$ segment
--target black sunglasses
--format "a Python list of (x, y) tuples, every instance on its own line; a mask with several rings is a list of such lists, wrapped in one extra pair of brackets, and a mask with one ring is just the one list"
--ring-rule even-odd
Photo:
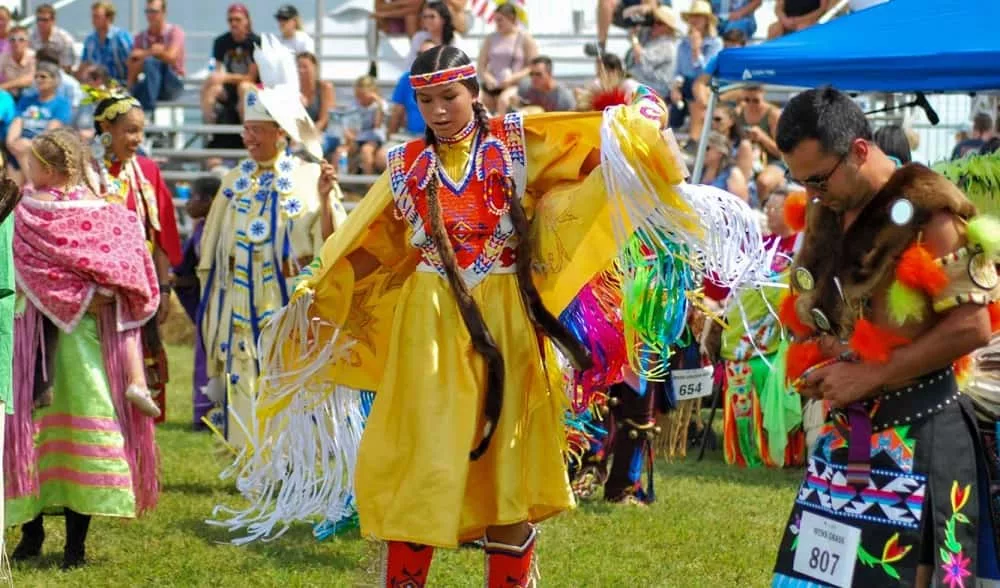
[(848, 152), (842, 155), (828, 173), (820, 176), (816, 176), (803, 180), (797, 179), (791, 176), (790, 172), (786, 172), (785, 176), (788, 181), (799, 184), (816, 192), (824, 193), (827, 191), (830, 178), (834, 175), (841, 165), (846, 159), (850, 152)]

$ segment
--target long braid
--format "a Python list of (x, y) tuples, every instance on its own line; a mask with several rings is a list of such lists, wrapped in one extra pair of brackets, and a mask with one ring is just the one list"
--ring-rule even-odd
[[(516, 273), (520, 294), (532, 323), (553, 341), (578, 371), (584, 371), (592, 367), (592, 359), (589, 352), (544, 305), (531, 275), (531, 261), (533, 257), (533, 244), (530, 234), (530, 224), (517, 192), (514, 180), (508, 176), (502, 176), (506, 198), (510, 206), (510, 214), (517, 239), (516, 256)], [(486, 109), (480, 102), (475, 101), (473, 107), (480, 134), (489, 133), (489, 118)]]
[[(481, 441), (470, 454), (470, 459), (477, 460), (486, 452), (496, 428), (502, 407), (505, 372), (504, 359), (495, 341), (489, 332), (481, 311), (472, 296), (465, 282), (459, 273), (455, 252), (447, 233), (438, 193), (439, 182), (437, 172), (430, 174), (425, 192), (428, 204), (432, 238), (464, 323), (469, 333), (473, 347), (485, 360), (487, 373), (486, 396), (484, 409), (485, 423)], [(436, 145), (436, 138), (429, 126), (426, 131), (426, 140), (429, 145)]]

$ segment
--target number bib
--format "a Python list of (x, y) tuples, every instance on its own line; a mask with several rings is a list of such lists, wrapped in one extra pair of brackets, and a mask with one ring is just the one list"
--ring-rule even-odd
[(678, 401), (695, 399), (712, 395), (714, 379), (713, 370), (711, 366), (701, 368), (681, 370), (675, 370), (671, 372), (671, 379), (674, 392)]
[(793, 565), (793, 571), (841, 588), (851, 588), (861, 533), (860, 529), (803, 510), (798, 536), (798, 540)]

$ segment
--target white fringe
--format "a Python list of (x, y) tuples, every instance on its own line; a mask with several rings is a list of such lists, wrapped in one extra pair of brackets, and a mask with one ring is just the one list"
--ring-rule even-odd
[[(251, 440), (230, 467), (222, 474), (223, 478), (233, 477), (237, 488), (250, 505), (241, 510), (218, 505), (207, 523), (246, 534), (232, 541), (236, 546), (257, 540), (270, 541), (284, 534), (293, 522), (317, 519), (337, 520), (350, 513), (355, 463), (364, 423), (359, 392), (321, 379), (320, 374), (343, 355), (349, 344), (339, 341), (339, 330), (326, 341), (319, 339), (321, 321), (308, 317), (313, 295), (307, 292), (273, 315), (258, 341), (258, 355), (262, 372), (257, 397), (252, 400), (251, 423), (236, 422)], [(310, 358), (302, 368), (290, 369), (282, 359), (283, 343), (298, 340), (300, 356)], [(258, 400), (265, 396), (271, 402), (288, 399), (289, 405), (272, 419), (261, 421), (257, 411)]]

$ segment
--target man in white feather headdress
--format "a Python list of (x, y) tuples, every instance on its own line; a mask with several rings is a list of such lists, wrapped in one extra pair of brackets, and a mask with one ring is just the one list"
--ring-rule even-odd
[(260, 329), (269, 316), (287, 303), (293, 287), (292, 279), (311, 263), (327, 237), (346, 219), (334, 168), (321, 160), (320, 136), (299, 100), (299, 85), (294, 57), (268, 34), (254, 53), (262, 85), (246, 93), (242, 138), (250, 156), (224, 177), (218, 197), (214, 199), (200, 244), (202, 253), (198, 271), (203, 290), (199, 324), (206, 348), (210, 381), (207, 393), (221, 404), (225, 418), (210, 424), (220, 429), (234, 449), (241, 450), (251, 432), (254, 391), (258, 372), (255, 348)]

